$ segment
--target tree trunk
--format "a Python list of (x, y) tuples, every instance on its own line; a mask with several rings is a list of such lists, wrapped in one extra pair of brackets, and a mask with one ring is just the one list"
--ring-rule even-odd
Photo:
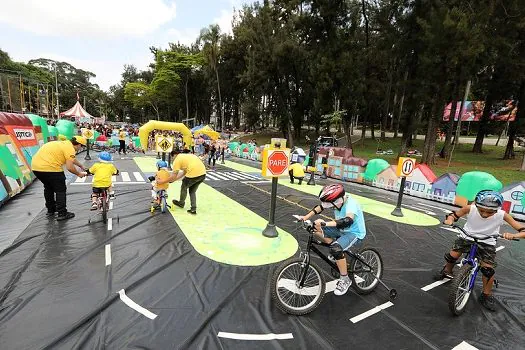
[(422, 163), (430, 165), (434, 164), (437, 131), (439, 123), (440, 115), (443, 115), (440, 112), (440, 107), (442, 104), (442, 100), (439, 95), (434, 102), (431, 110), (431, 114), (428, 123), (421, 162)]
[(220, 86), (218, 71), (217, 67), (215, 70), (216, 75), (218, 92), (219, 104), (219, 111), (221, 118), (221, 131), (224, 131), (225, 122), (222, 108), (222, 102)]
[[(414, 129), (413, 135), (413, 139), (417, 140), (418, 132), (419, 131), (418, 129), (421, 124), (423, 115), (424, 108), (424, 104), (421, 104), (419, 111), (418, 111), (416, 123)], [(432, 114), (430, 117), (432, 118)]]
[(408, 69), (407, 69), (404, 76), (402, 92), (401, 99), (400, 98), (399, 112), (397, 116), (396, 121), (394, 133), (394, 138), (397, 138), (401, 119), (403, 111), (405, 95), (406, 88), (406, 84), (408, 79), (408, 73), (409, 75)]
[(189, 109), (188, 92), (188, 82), (189, 78), (187, 76), (185, 84), (185, 90), (186, 108), (186, 119), (189, 119)]
[(292, 131), (292, 122), (290, 116), (291, 118), (291, 113), (289, 113), (289, 116), (287, 124), (287, 130), (289, 142), (288, 148), (290, 148), (294, 147), (294, 139)]
[[(389, 130), (392, 131), (394, 130), (395, 115), (396, 114), (392, 112), (392, 116), (390, 125)], [(392, 110), (394, 111), (397, 103), (397, 88), (396, 91), (394, 95)]]
[[(514, 143), (517, 132), (519, 128), (525, 120), (525, 80), (523, 80), (520, 86), (518, 109), (515, 121), (510, 123), (508, 140), (505, 152), (503, 159), (512, 159), (515, 157), (514, 150)], [(521, 170), (525, 170), (524, 168), (525, 164), (525, 154), (524, 159)]]
[(447, 158), (449, 154), (451, 145), (452, 137), (452, 136), (454, 132), (454, 122), (455, 114), (457, 107), (457, 103), (458, 101), (454, 99), (452, 102), (450, 116), (449, 115), (449, 120), (447, 124), (447, 130), (446, 135), (445, 142), (440, 152), (440, 157), (443, 158)]
[(386, 105), (381, 124), (381, 141), (385, 142), (386, 140), (386, 131), (388, 127), (387, 125), (388, 123), (388, 118), (390, 106), (390, 98), (392, 83), (393, 76), (392, 69), (389, 69), (389, 82), (387, 87), (386, 98)]

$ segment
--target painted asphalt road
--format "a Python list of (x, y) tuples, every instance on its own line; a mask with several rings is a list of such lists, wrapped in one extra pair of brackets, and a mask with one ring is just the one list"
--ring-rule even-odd
[[(236, 349), (240, 348), (283, 349), (379, 348), (436, 348), (451, 349), (461, 344), (484, 348), (513, 348), (524, 341), (519, 326), (523, 277), (515, 264), (525, 258), (518, 242), (506, 242), (498, 253), (500, 286), (496, 293), (500, 310), (495, 314), (486, 313), (476, 304), (477, 294), (468, 306), (467, 314), (459, 318), (450, 316), (446, 305), (448, 282), (430, 288), (432, 271), (442, 263), (442, 255), (450, 246), (455, 234), (438, 226), (432, 227), (416, 227), (365, 214), (368, 231), (367, 243), (380, 249), (385, 265), (384, 281), (397, 289), (400, 296), (390, 305), (385, 292), (380, 287), (371, 295), (359, 296), (352, 291), (340, 298), (328, 292), (319, 308), (307, 316), (293, 317), (281, 313), (273, 306), (266, 283), (271, 269), (267, 266), (238, 267), (216, 262), (196, 253), (183, 223), (191, 223), (188, 214), (178, 209), (171, 214), (149, 213), (150, 183), (137, 183), (136, 171), (146, 180), (146, 174), (132, 161), (118, 160), (115, 165), (130, 178), (118, 177), (117, 196), (113, 204), (108, 225), (95, 221), (88, 225), (88, 218), (95, 214), (89, 211), (89, 189), (81, 185), (69, 186), (68, 204), (78, 214), (75, 219), (63, 223), (49, 222), (40, 213), (20, 238), (18, 248), (0, 256), (0, 266), (11, 267), (0, 272), (0, 289), (4, 288), (0, 314), (0, 334), (5, 348), (39, 348), (47, 346), (54, 348), (76, 348), (81, 341), (85, 348), (120, 347)], [(267, 217), (269, 205), (269, 183), (256, 183), (258, 191), (247, 181), (207, 181), (208, 191), (217, 191), (261, 217)], [(287, 200), (278, 200), (277, 224), (304, 245), (302, 230), (292, 223), (290, 213), (299, 214), (316, 203), (315, 197), (289, 186), (279, 186), (279, 195)], [(221, 203), (207, 201), (204, 190), (199, 198), (199, 216), (210, 215)], [(359, 185), (360, 195), (392, 202), (396, 194), (375, 192)], [(428, 202), (409, 198), (406, 203), (421, 210), (433, 211), (440, 220), (444, 214), (424, 206)], [(234, 210), (219, 219), (234, 226), (239, 220)], [(18, 269), (22, 256), (26, 259), (34, 250), (35, 255), (23, 270)], [(217, 166), (217, 173), (234, 171)], [(11, 280), (12, 276), (20, 276), (21, 283)], [(5, 287), (8, 281), (12, 287), (7, 294)], [(31, 292), (23, 290), (27, 285), (32, 286)], [(506, 328), (493, 328), (503, 322)], [(228, 244), (247, 243), (239, 240)], [(221, 239), (211, 235), (205, 239)], [(336, 284), (329, 281), (329, 290)], [(48, 232), (41, 237), (37, 232)], [(27, 329), (39, 330), (28, 333)]]

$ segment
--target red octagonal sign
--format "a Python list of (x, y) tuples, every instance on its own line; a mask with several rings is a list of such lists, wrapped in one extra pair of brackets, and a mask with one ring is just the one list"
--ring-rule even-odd
[(270, 172), (274, 175), (280, 175), (285, 172), (288, 166), (288, 158), (285, 152), (283, 151), (274, 151), (269, 155), (268, 160), (267, 167)]

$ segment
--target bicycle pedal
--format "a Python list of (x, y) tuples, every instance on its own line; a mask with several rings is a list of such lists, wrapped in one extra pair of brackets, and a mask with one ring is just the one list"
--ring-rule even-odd
[(496, 278), (494, 281), (494, 285), (497, 289), (499, 286), (499, 282)]

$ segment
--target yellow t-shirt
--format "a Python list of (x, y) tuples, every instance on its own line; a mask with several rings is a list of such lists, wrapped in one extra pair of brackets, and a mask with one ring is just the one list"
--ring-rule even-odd
[(123, 131), (122, 130), (119, 134), (119, 140), (125, 140), (126, 137), (126, 133)]
[(186, 172), (185, 175), (188, 178), (193, 178), (207, 174), (206, 173), (206, 169), (203, 163), (200, 158), (193, 154), (189, 153), (181, 153), (176, 156), (174, 160), (172, 168), (174, 172), (177, 171), (182, 170)]
[(291, 171), (293, 171), (293, 176), (296, 177), (305, 177), (304, 169), (303, 168), (302, 164), (298, 163), (295, 163), (290, 165), (288, 170)]
[(40, 148), (32, 159), (32, 163), (31, 166), (33, 171), (50, 172), (63, 172), (63, 167), (67, 160), (74, 160), (76, 156), (76, 151), (70, 140), (67, 141), (52, 141), (45, 144)]
[[(156, 174), (156, 178), (157, 178), (162, 181), (167, 181), (170, 176), (170, 174), (168, 171), (164, 169), (160, 169)], [(159, 184), (157, 183), (155, 187), (156, 187), (157, 190), (167, 190), (169, 186), (169, 182), (167, 182), (163, 184)]]
[(91, 187), (102, 188), (107, 188), (112, 186), (112, 175), (116, 175), (118, 171), (113, 164), (109, 163), (104, 163), (98, 162), (93, 165), (89, 170), (90, 173), (94, 174), (93, 182)]

